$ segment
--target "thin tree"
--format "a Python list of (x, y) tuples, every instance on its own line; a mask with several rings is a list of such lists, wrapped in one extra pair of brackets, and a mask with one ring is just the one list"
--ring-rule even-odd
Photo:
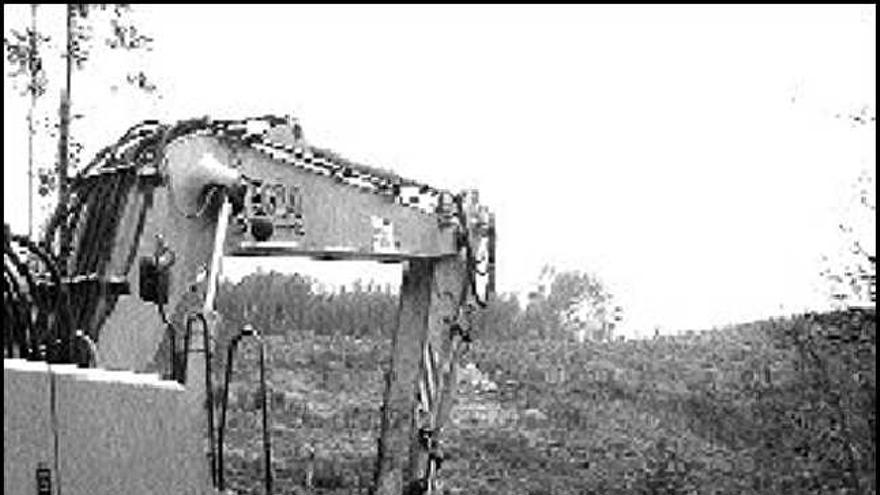
[[(45, 93), (48, 83), (44, 69), (42, 46), (49, 42), (50, 38), (37, 30), (37, 5), (31, 5), (31, 27), (23, 31), (14, 29), (4, 36), (4, 46), (7, 59), (15, 69), (7, 74), (15, 80), (27, 76), (28, 80), (23, 96), (28, 94), (31, 100), (28, 117), (29, 141), (29, 190), (33, 191), (33, 176), (39, 175), (39, 196), (47, 196), (52, 190), (57, 189), (58, 195), (57, 208), (65, 208), (69, 199), (69, 179), (71, 168), (79, 163), (82, 145), (75, 140), (71, 132), (71, 126), (74, 120), (84, 118), (83, 114), (73, 114), (73, 77), (75, 72), (83, 69), (93, 52), (95, 37), (92, 33), (98, 24), (102, 24), (111, 31), (103, 40), (108, 49), (130, 51), (151, 50), (152, 38), (143, 34), (126, 15), (132, 11), (130, 4), (65, 4), (66, 23), (63, 56), (65, 63), (65, 79), (61, 92), (58, 123), (46, 129), (52, 134), (54, 128), (58, 137), (58, 153), (55, 167), (42, 169), (34, 174), (33, 140), (37, 132), (35, 109), (37, 99)], [(157, 88), (141, 69), (126, 74), (124, 82), (147, 93), (155, 93)], [(111, 13), (109, 21), (105, 23), (95, 23), (96, 13)], [(29, 217), (33, 218), (33, 199), (29, 195)], [(33, 236), (32, 220), (29, 220), (29, 235)]]
[[(876, 305), (876, 163), (873, 168), (863, 170), (854, 183), (854, 194), (850, 197), (845, 212), (846, 217), (837, 226), (840, 232), (842, 249), (834, 256), (822, 256), (826, 266), (820, 273), (831, 289), (831, 297), (838, 306), (846, 307)], [(874, 126), (876, 119), (865, 105), (859, 112), (843, 115), (839, 114), (834, 117), (848, 121), (855, 130), (875, 132)]]
[(33, 183), (34, 173), (33, 140), (35, 132), (35, 109), (38, 98), (44, 95), (46, 91), (47, 81), (41, 51), (42, 46), (49, 42), (50, 38), (40, 33), (37, 29), (37, 4), (30, 4), (31, 20), (30, 27), (24, 30), (11, 29), (9, 33), (4, 36), (4, 47), (7, 61), (13, 66), (13, 70), (7, 74), (12, 80), (13, 84), (26, 77), (26, 83), (20, 95), (30, 97), (27, 119), (28, 125), (28, 235), (33, 236)]

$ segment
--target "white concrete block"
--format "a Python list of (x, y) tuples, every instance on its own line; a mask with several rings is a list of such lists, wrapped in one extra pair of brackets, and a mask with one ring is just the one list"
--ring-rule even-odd
[(202, 493), (202, 488), (196, 481), (200, 469), (199, 443), (202, 434), (192, 427), (191, 412), (187, 406), (185, 391), (179, 384), (128, 372), (97, 370), (89, 370), (88, 374), (68, 373), (59, 376), (60, 404), (64, 420), (60, 429), (61, 467), (65, 495), (134, 494), (168, 493), (179, 494)]
[[(14, 360), (4, 360), (4, 493), (31, 495), (36, 493), (36, 470), (38, 462), (44, 462), (52, 468), (53, 490), (60, 485), (64, 495), (169, 494), (193, 495), (211, 492), (204, 475), (207, 467), (202, 445), (205, 435), (194, 421), (198, 416), (190, 393), (177, 382), (161, 380), (158, 375), (96, 369), (85, 369), (67, 365), (52, 365)], [(50, 373), (54, 375), (56, 396), (58, 472), (55, 472), (54, 437), (50, 420)]]
[(57, 477), (54, 466), (53, 437), (50, 418), (50, 385), (46, 363), (25, 361), (20, 359), (4, 359), (4, 468), (3, 493), (11, 495), (32, 495), (37, 494), (36, 470), (41, 463), (50, 469), (53, 493), (56, 493)]

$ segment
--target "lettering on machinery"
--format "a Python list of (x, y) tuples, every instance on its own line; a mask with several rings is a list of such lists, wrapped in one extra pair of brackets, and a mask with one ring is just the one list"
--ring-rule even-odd
[(52, 491), (51, 484), (51, 471), (44, 462), (39, 462), (36, 471), (36, 475), (37, 495), (51, 495)]
[(240, 217), (240, 224), (244, 231), (249, 227), (252, 235), (258, 241), (268, 240), (274, 232), (275, 228), (289, 229), (296, 235), (305, 235), (302, 211), (302, 194), (299, 186), (276, 182), (253, 180), (248, 183), (245, 199), (243, 218)]

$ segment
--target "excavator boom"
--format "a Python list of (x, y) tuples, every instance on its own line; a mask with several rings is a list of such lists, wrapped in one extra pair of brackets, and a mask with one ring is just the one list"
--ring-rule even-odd
[[(222, 487), (222, 415), (216, 410), (210, 366), (218, 318), (214, 299), (224, 256), (308, 257), (319, 260), (367, 260), (403, 264), (399, 324), (393, 331), (391, 364), (386, 376), (375, 476), (375, 494), (435, 493), (444, 423), (454, 399), (456, 361), (469, 340), (474, 315), (494, 291), (494, 216), (479, 202), (475, 190), (454, 194), (377, 168), (357, 164), (305, 142), (298, 124), (287, 118), (265, 117), (237, 121), (191, 120), (171, 126), (148, 121), (130, 129), (120, 141), (102, 151), (73, 182), (70, 204), (56, 212), (40, 244), (5, 232), (7, 272), (3, 306), (16, 318), (4, 333), (4, 385), (4, 405), (5, 452), (19, 453), (3, 460), (7, 493), (130, 493), (209, 493)], [(264, 425), (267, 491), (271, 490), (269, 431)], [(24, 410), (43, 410), (46, 424), (37, 428)], [(138, 407), (102, 411), (95, 405), (124, 403)], [(134, 455), (176, 462), (134, 462)], [(145, 417), (153, 430), (133, 425)]]

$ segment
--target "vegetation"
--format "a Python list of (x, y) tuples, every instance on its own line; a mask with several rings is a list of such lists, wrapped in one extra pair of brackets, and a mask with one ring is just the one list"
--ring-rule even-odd
[[(523, 305), (512, 293), (499, 296), (481, 314), (467, 361), (475, 365), (459, 384), (460, 399), (444, 438), (449, 456), (441, 471), (446, 493), (511, 494), (665, 493), (876, 494), (876, 320), (875, 173), (872, 168), (858, 178), (853, 208), (839, 226), (843, 239), (843, 254), (821, 271), (841, 309), (645, 341), (612, 341), (614, 324), (620, 314), (612, 295), (594, 274), (544, 269), (539, 286)], [(268, 340), (276, 484), (280, 493), (299, 493), (310, 484), (313, 493), (361, 493), (370, 490), (384, 372), (389, 365), (390, 334), (396, 323), (397, 300), (390, 288), (361, 284), (337, 294), (318, 294), (309, 278), (271, 273), (248, 276), (239, 284), (224, 283), (217, 302), (225, 315), (215, 355), (215, 383), (221, 383), (226, 343), (246, 322), (255, 325)], [(9, 79), (30, 101), (28, 132), (59, 140), (57, 163), (37, 163), (38, 193), (44, 197), (61, 188), (60, 207), (64, 207), (64, 182), (85, 153), (70, 128), (86, 116), (71, 112), (71, 75), (114, 49), (137, 56), (153, 41), (132, 23), (129, 4), (73, 4), (65, 6), (68, 22), (64, 40), (54, 40), (38, 28), (36, 5), (32, 5), (30, 26), (4, 32), (4, 49)], [(232, 386), (227, 455), (230, 484), (237, 491), (258, 493), (261, 472), (255, 348), (245, 342)], [(61, 117), (36, 118), (35, 106), (48, 92), (47, 62), (60, 52), (67, 63)], [(124, 73), (125, 83), (152, 95), (157, 89), (140, 67)], [(842, 118), (855, 128), (873, 129), (876, 118), (866, 108)], [(118, 74), (106, 84), (114, 94), (124, 79)], [(850, 223), (861, 215), (865, 225)], [(844, 309), (858, 301), (860, 309)]]
[[(57, 8), (64, 9), (67, 19), (66, 31), (62, 40), (51, 37), (37, 13), (52, 6), (31, 4), (30, 26), (7, 28), (3, 39), (8, 81), (30, 100), (27, 119), (29, 140), (29, 160), (37, 170), (28, 172), (38, 178), (37, 192), (40, 197), (48, 197), (57, 191), (58, 197), (49, 199), (47, 205), (50, 209), (65, 206), (67, 199), (67, 180), (84, 165), (83, 160), (97, 150), (88, 150), (70, 127), (88, 129), (87, 120), (96, 116), (87, 116), (73, 98), (74, 78), (83, 74), (91, 66), (98, 66), (103, 76), (99, 83), (115, 94), (123, 87), (133, 88), (136, 92), (132, 96), (138, 98), (144, 95), (161, 97), (156, 85), (144, 70), (144, 53), (152, 50), (153, 39), (135, 24), (132, 4), (67, 4)], [(36, 106), (46, 96), (50, 83), (64, 88), (60, 112), (54, 108), (40, 111)], [(64, 81), (49, 81), (49, 67), (59, 53), (66, 66)], [(45, 142), (59, 139), (57, 154), (52, 159), (34, 150), (51, 149)], [(47, 141), (35, 144), (34, 139)], [(34, 236), (31, 227), (28, 235)]]
[[(457, 405), (445, 434), (448, 457), (441, 470), (445, 492), (466, 494), (705, 493), (824, 493), (847, 494), (875, 493), (875, 322), (873, 309), (795, 316), (646, 341), (589, 340), (579, 345), (525, 327), (531, 322), (514, 297), (505, 294), (491, 305), (466, 360), (475, 365), (478, 378), (463, 372)], [(247, 277), (236, 285), (225, 283), (219, 297), (228, 336), (247, 319), (270, 335), (270, 382), (276, 483), (284, 493), (305, 493), (306, 475), (311, 470), (313, 493), (368, 493), (375, 454), (383, 370), (387, 369), (397, 294), (366, 285), (338, 294), (315, 294), (308, 278), (271, 273)], [(245, 493), (260, 493), (261, 455), (254, 347), (245, 346), (235, 378), (227, 447), (232, 487)]]

